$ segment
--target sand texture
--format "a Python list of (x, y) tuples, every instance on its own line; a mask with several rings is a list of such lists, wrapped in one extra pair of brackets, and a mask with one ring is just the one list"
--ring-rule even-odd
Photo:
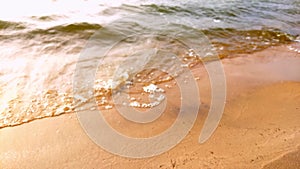
[[(195, 125), (184, 139), (176, 147), (165, 153), (154, 157), (142, 159), (134, 159), (117, 156), (105, 151), (92, 142), (81, 127), (77, 119), (76, 112), (48, 118), (40, 119), (17, 126), (0, 129), (0, 169), (9, 169), (74, 168), (99, 169), (113, 168), (117, 169), (122, 168), (129, 169), (142, 168), (146, 169), (154, 168), (169, 169), (173, 168), (202, 169), (216, 168), (235, 169), (249, 169), (300, 168), (299, 157), (300, 133), (300, 53), (289, 51), (286, 45), (270, 48), (257, 53), (222, 59), (227, 83), (227, 95), (225, 109), (221, 122), (211, 138), (203, 144), (198, 144), (198, 138), (209, 109), (211, 97), (208, 76), (203, 66), (199, 65), (192, 70), (196, 77), (199, 77), (198, 83), (201, 97), (201, 105)], [(130, 136), (139, 137), (147, 137), (161, 132), (170, 126), (177, 116), (179, 105), (177, 88), (173, 88), (165, 93), (169, 93), (167, 111), (155, 122), (141, 126), (129, 123), (125, 120), (113, 109), (104, 111), (105, 116), (115, 129)]]

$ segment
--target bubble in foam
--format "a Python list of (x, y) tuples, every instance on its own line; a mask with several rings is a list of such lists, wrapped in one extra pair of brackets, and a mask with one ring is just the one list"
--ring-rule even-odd
[(23, 97), (19, 96), (15, 98), (8, 101), (1, 114), (0, 115), (0, 128), (8, 126), (13, 126), (32, 121), (33, 120), (42, 118), (47, 117), (55, 116), (67, 113), (72, 113), (75, 108), (73, 98), (70, 94), (62, 92), (55, 90), (48, 90), (43, 92), (39, 92), (27, 101)]
[(163, 92), (165, 91), (161, 88), (160, 88), (157, 86), (153, 84), (150, 84), (150, 85), (143, 87), (144, 92), (150, 93), (159, 92)]
[[(142, 96), (148, 95), (148, 97), (152, 101), (147, 103), (136, 98), (136, 99), (127, 98), (129, 102), (125, 106), (138, 107), (153, 107), (159, 105), (164, 99), (164, 95), (160, 95), (157, 93), (163, 93), (166, 91), (156, 85), (159, 84), (170, 81), (181, 74), (184, 68), (190, 68), (201, 62), (200, 56), (196, 53), (194, 49), (187, 47), (178, 40), (163, 36), (164, 41), (158, 41), (156, 36), (161, 36), (159, 35), (151, 36), (146, 35), (142, 35), (147, 42), (147, 44), (141, 43), (137, 40), (135, 46), (129, 45), (133, 49), (128, 51), (128, 45), (126, 41), (121, 41), (110, 50), (106, 58), (104, 58), (98, 68), (97, 77), (94, 86), (94, 96), (98, 105), (104, 107), (111, 103), (112, 95), (121, 88), (129, 89), (137, 84), (145, 85), (142, 88), (142, 92), (138, 93)], [(161, 72), (156, 70), (143, 70), (141, 69), (147, 67), (151, 68), (152, 65), (159, 65)], [(172, 55), (164, 56), (167, 52), (157, 53), (157, 48), (162, 48), (163, 51), (171, 51)], [(166, 73), (161, 73), (164, 72), (172, 72), (172, 76)], [(165, 88), (171, 88), (171, 85), (166, 85)], [(112, 63), (111, 57), (115, 58)], [(135, 93), (140, 90), (134, 89)], [(177, 62), (178, 58), (182, 62)], [(85, 100), (81, 98), (80, 100)]]
[(147, 93), (150, 101), (149, 103), (145, 102), (141, 102), (142, 99), (140, 98), (137, 99), (133, 97), (130, 98), (130, 102), (129, 105), (130, 107), (143, 108), (151, 108), (156, 106), (160, 104), (165, 98), (164, 94), (165, 90), (161, 88), (154, 84), (148, 84), (150, 85), (143, 86), (143, 92), (140, 94), (144, 94)]
[(106, 104), (105, 109), (109, 110), (107, 109), (112, 109), (113, 106), (111, 105), (107, 105)]
[(83, 103), (86, 103), (88, 99), (83, 97), (82, 96), (77, 94), (78, 95), (74, 95), (74, 98), (79, 100)]

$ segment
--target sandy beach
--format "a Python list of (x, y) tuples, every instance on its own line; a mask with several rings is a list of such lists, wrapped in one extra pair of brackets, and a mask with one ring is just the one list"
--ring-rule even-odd
[[(142, 159), (134, 159), (117, 156), (105, 151), (92, 142), (81, 127), (74, 112), (54, 117), (40, 119), (17, 126), (0, 128), (0, 169), (6, 169), (75, 168), (99, 168), (123, 168), (127, 169), (140, 168), (148, 169), (153, 168), (169, 169), (174, 168), (203, 169), (207, 168), (252, 169), (262, 168), (266, 169), (277, 168), (300, 168), (299, 156), (300, 148), (300, 59), (300, 53), (288, 49), (287, 45), (271, 47), (262, 51), (251, 54), (236, 55), (222, 60), (226, 77), (227, 87), (227, 95), (225, 109), (221, 122), (211, 138), (203, 144), (198, 144), (198, 138), (210, 105), (210, 86), (208, 76), (203, 66), (199, 65), (192, 69), (195, 76), (199, 78), (198, 82), (201, 98), (201, 105), (195, 125), (184, 140), (171, 150), (158, 156)], [(169, 102), (174, 103), (167, 108), (167, 112), (158, 119), (156, 123), (139, 127), (133, 124), (129, 125), (122, 117), (117, 115), (113, 109), (103, 112), (108, 120), (114, 127), (131, 136), (145, 137), (162, 131), (172, 124), (176, 116), (176, 109), (179, 105), (177, 100), (168, 98)], [(176, 96), (176, 88), (172, 88), (170, 93)], [(119, 124), (112, 124), (117, 120)]]

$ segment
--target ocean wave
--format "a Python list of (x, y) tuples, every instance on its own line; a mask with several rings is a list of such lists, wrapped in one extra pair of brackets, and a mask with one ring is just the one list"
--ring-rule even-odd
[(4, 21), (0, 20), (0, 30), (6, 29), (10, 29), (15, 30), (25, 29), (27, 27), (22, 23), (14, 22)]
[[(252, 29), (247, 30), (243, 29), (227, 28), (218, 27), (220, 28), (198, 29), (197, 30), (203, 33), (209, 39), (211, 44), (215, 46), (221, 58), (226, 57), (230, 54), (234, 54), (251, 53), (265, 49), (271, 46), (290, 43), (295, 40), (297, 36), (286, 33), (282, 30), (272, 28)], [(72, 44), (74, 43), (67, 43), (71, 40), (87, 40), (95, 33), (103, 27), (101, 25), (92, 23), (83, 22), (81, 23), (74, 23), (55, 26), (47, 29), (38, 29), (26, 31), (10, 35), (0, 35), (0, 39), (20, 40), (21, 39), (28, 41), (29, 39), (36, 44), (55, 43), (59, 44), (59, 46)], [(123, 29), (133, 30), (144, 29), (148, 26), (142, 21), (128, 21), (115, 26), (122, 26), (123, 24)], [(196, 29), (189, 25), (176, 23), (169, 23), (167, 30), (164, 30), (164, 27), (157, 27), (154, 29), (161, 29), (162, 34), (168, 30), (168, 29), (173, 27), (177, 29), (179, 28), (183, 31), (191, 29)], [(180, 25), (178, 26), (174, 26), (175, 25)]]
[(79, 33), (92, 31), (93, 32), (101, 28), (102, 26), (98, 24), (96, 24), (83, 22), (81, 23), (76, 23), (61, 25), (53, 27), (46, 29), (42, 29), (34, 30), (29, 33), (34, 34), (40, 34), (44, 35), (51, 34), (56, 34), (60, 33), (64, 34), (66, 33), (71, 34), (75, 34)]
[(48, 16), (32, 16), (31, 19), (44, 22), (53, 21), (54, 21), (61, 18), (66, 17), (64, 16), (55, 15), (52, 15)]
[(215, 45), (218, 50), (220, 57), (226, 57), (231, 54), (236, 54), (251, 53), (265, 49), (269, 47), (284, 44), (288, 44), (292, 42), (296, 39), (296, 36), (291, 35), (279, 30), (273, 29), (249, 30), (241, 30), (229, 28), (223, 29), (225, 28), (215, 28), (213, 29), (202, 30), (203, 34), (207, 35), (213, 45)]

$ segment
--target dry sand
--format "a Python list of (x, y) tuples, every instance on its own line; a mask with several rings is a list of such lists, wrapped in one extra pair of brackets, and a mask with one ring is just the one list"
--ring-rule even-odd
[[(29, 169), (51, 168), (126, 168), (130, 169), (137, 168), (186, 168), (190, 169), (205, 168), (247, 168), (251, 169), (264, 168), (300, 168), (299, 158), (300, 132), (300, 54), (287, 49), (287, 45), (270, 48), (254, 54), (231, 58), (222, 59), (227, 81), (227, 97), (224, 114), (218, 128), (209, 140), (203, 144), (198, 144), (198, 138), (209, 108), (210, 97), (210, 87), (206, 71), (201, 65), (194, 69), (195, 76), (200, 77), (199, 86), (202, 104), (195, 125), (184, 140), (168, 152), (151, 158), (141, 159), (133, 159), (120, 157), (109, 153), (100, 148), (91, 141), (80, 126), (75, 113), (37, 120), (18, 126), (0, 129), (0, 168), (6, 169), (31, 168)], [(130, 125), (114, 112), (105, 112), (107, 119), (112, 122), (119, 121), (114, 127), (129, 135), (142, 137), (158, 133), (163, 129), (167, 128), (176, 117), (176, 108), (178, 109), (178, 102), (174, 98), (167, 112), (159, 119), (157, 124), (138, 128), (134, 125)], [(176, 92), (172, 91), (173, 95), (176, 96)]]

